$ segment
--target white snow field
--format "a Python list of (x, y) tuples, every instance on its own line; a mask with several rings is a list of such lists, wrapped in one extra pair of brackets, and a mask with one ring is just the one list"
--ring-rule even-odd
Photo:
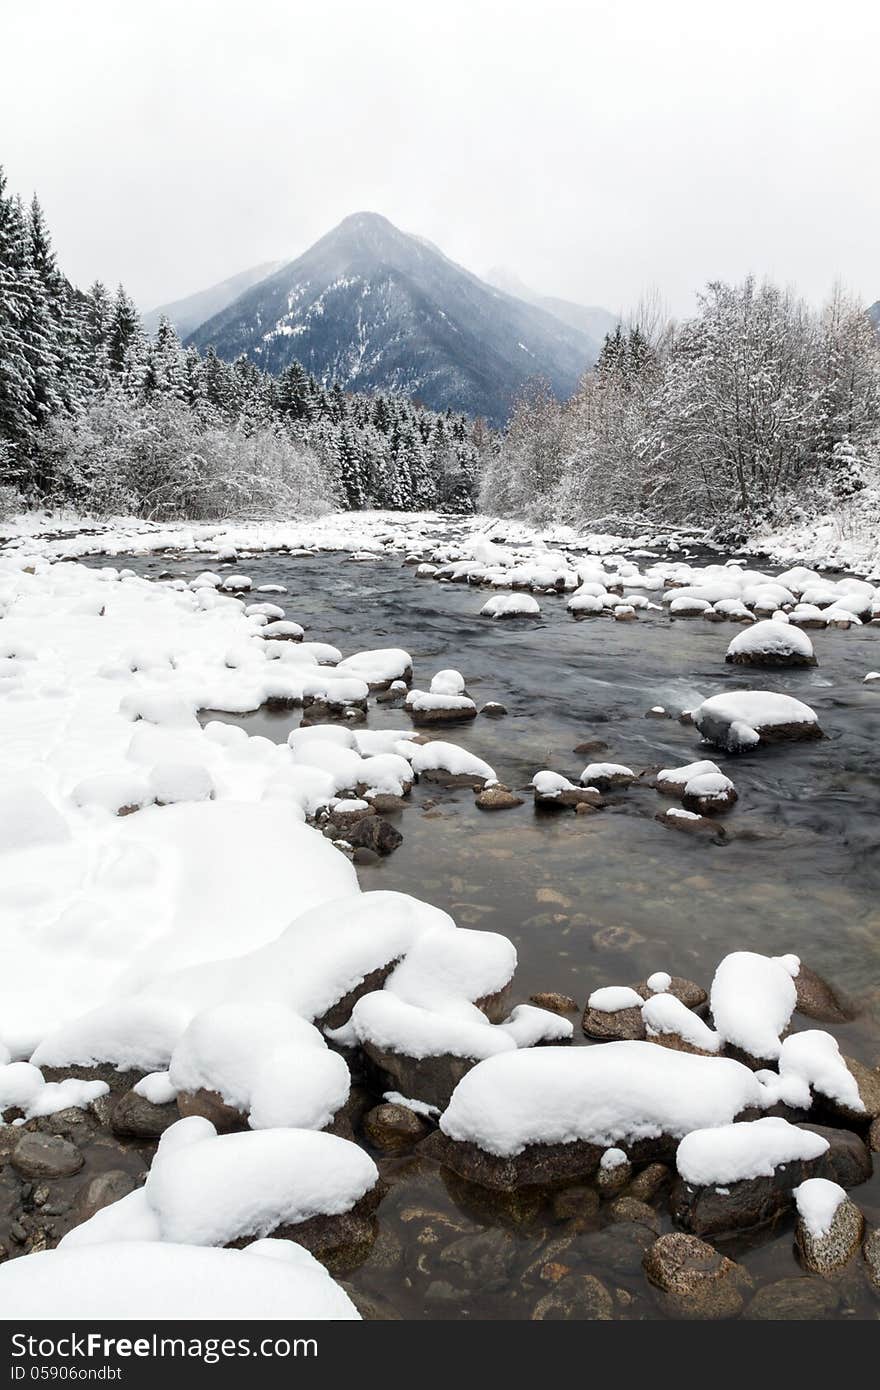
[(291, 1241), (256, 1241), (242, 1250), (209, 1248), (175, 1244), (152, 1244), (134, 1240), (115, 1242), (111, 1248), (95, 1245), (46, 1251), (0, 1265), (0, 1304), (3, 1319), (25, 1323), (54, 1320), (131, 1320), (133, 1310), (146, 1321), (201, 1319), (212, 1321), (282, 1319), (359, 1320), (359, 1315), (347, 1294), (309, 1253)]

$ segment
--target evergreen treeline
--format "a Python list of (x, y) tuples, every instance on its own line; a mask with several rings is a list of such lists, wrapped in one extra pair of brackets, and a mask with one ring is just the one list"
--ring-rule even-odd
[(242, 357), (233, 363), (182, 346), (171, 324), (162, 320), (154, 340), (144, 334), (135, 305), (121, 286), (113, 295), (98, 281), (85, 293), (73, 288), (59, 269), (41, 207), (8, 195), (0, 168), (0, 483), (7, 509), (19, 500), (162, 518), (309, 511), (332, 505), (350, 508), (473, 511), (481, 453), (490, 444), (487, 431), (456, 413), (437, 414), (393, 395), (354, 395), (320, 384), (294, 363), (275, 379)]

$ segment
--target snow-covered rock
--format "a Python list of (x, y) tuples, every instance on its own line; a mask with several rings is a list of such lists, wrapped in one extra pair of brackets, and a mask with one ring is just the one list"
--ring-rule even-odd
[(814, 665), (816, 661), (812, 643), (807, 635), (797, 626), (787, 621), (783, 622), (772, 620), (758, 622), (736, 635), (727, 648), (726, 661), (730, 663), (761, 666), (786, 667)]
[(497, 618), (532, 617), (540, 615), (540, 606), (535, 598), (528, 593), (515, 593), (494, 595), (483, 606), (480, 611), (482, 615)]
[(692, 713), (693, 720), (704, 740), (730, 752), (740, 752), (762, 744), (786, 740), (808, 739), (822, 737), (816, 713), (803, 702), (785, 694), (760, 691), (738, 691), (714, 696), (702, 702)]

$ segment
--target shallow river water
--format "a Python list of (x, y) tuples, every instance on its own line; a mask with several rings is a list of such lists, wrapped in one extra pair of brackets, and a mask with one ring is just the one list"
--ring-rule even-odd
[[(475, 702), (501, 701), (510, 713), (437, 730), (490, 763), (503, 783), (523, 790), (538, 769), (553, 768), (577, 780), (586, 761), (617, 761), (633, 767), (674, 766), (710, 754), (736, 781), (740, 802), (726, 818), (724, 844), (668, 830), (653, 818), (670, 803), (646, 786), (609, 794), (610, 807), (598, 815), (536, 814), (527, 790), (522, 807), (494, 814), (477, 810), (472, 791), (417, 784), (406, 810), (394, 819), (405, 840), (395, 854), (358, 870), (362, 887), (407, 891), (449, 911), (460, 925), (497, 930), (514, 940), (519, 956), (513, 1003), (539, 990), (559, 990), (583, 1001), (599, 985), (634, 983), (661, 968), (707, 985), (721, 956), (744, 947), (772, 954), (793, 952), (859, 1003), (855, 1020), (833, 1030), (844, 1050), (875, 1066), (880, 1060), (880, 690), (862, 682), (866, 672), (880, 667), (880, 628), (811, 632), (818, 660), (815, 668), (776, 672), (726, 666), (723, 652), (738, 626), (650, 613), (631, 623), (571, 619), (561, 595), (540, 595), (540, 618), (495, 621), (478, 616), (485, 590), (419, 578), (393, 558), (353, 562), (346, 554), (322, 553), (305, 559), (270, 553), (241, 559), (236, 568), (259, 584), (282, 583), (289, 592), (276, 599), (312, 640), (332, 642), (346, 654), (369, 647), (400, 646), (411, 652), (418, 688), (444, 666), (461, 670)], [(415, 1157), (380, 1161), (391, 1187), (379, 1211), (379, 1238), (364, 1262), (347, 1276), (353, 1286), (390, 1304), (402, 1317), (526, 1317), (550, 1286), (538, 1271), (555, 1260), (598, 1276), (614, 1292), (616, 1317), (658, 1316), (640, 1267), (645, 1231), (598, 1216), (591, 1229), (572, 1232), (554, 1222), (546, 1205), (484, 1203), (484, 1195), (451, 1185), (437, 1166)], [(826, 738), (780, 746), (734, 757), (704, 749), (694, 728), (644, 715), (658, 704), (675, 714), (722, 690), (752, 687), (789, 692), (815, 708)], [(802, 1276), (792, 1250), (792, 1220), (721, 1247), (745, 1263), (759, 1283)], [(878, 1306), (859, 1283), (822, 1294), (815, 1316), (876, 1316)], [(119, 560), (152, 577), (165, 570), (188, 579), (205, 567), (204, 556)], [(301, 715), (259, 713), (233, 722), (282, 742)], [(371, 699), (367, 728), (409, 728), (406, 713)], [(880, 1221), (880, 1178), (854, 1193), (870, 1222)], [(495, 1230), (469, 1253), (443, 1256), (463, 1235)], [(583, 757), (572, 750), (586, 740), (601, 740), (608, 748)], [(656, 1210), (661, 1230), (672, 1229), (661, 1199)], [(575, 1020), (575, 1045), (586, 1043)]]

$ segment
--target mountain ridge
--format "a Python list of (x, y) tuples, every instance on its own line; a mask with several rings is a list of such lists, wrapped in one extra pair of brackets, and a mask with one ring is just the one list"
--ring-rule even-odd
[(570, 396), (583, 372), (595, 361), (599, 345), (592, 337), (543, 310), (486, 283), (424, 239), (401, 231), (379, 213), (359, 212), (346, 217), (299, 257), (248, 289), (191, 333), (188, 340), (203, 351), (211, 345), (225, 361), (243, 354), (257, 365), (277, 374), (295, 360), (321, 382), (359, 391), (386, 390), (416, 398), (434, 410), (456, 409), (500, 424), (507, 418), (515, 396), (531, 377), (544, 377), (559, 397)]
[(267, 277), (283, 265), (284, 261), (270, 261), (243, 271), (205, 288), (142, 313), (141, 318), (144, 330), (152, 336), (157, 331), (160, 319), (164, 316), (172, 323), (182, 340), (188, 337), (205, 322), (235, 300), (240, 294)]

